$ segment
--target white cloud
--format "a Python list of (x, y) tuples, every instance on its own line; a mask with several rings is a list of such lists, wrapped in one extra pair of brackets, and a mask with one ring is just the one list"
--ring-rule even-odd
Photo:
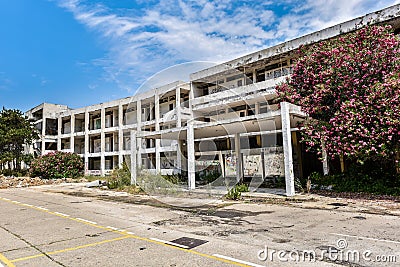
[(192, 61), (207, 61), (220, 62), (264, 48), (273, 44), (333, 25), (381, 8), (400, 2), (400, 0), (307, 0), (303, 1), (287, 0), (282, 0), (278, 4), (274, 1), (261, 1), (197, 0), (185, 1), (181, 0), (135, 1), (147, 7), (140, 12), (123, 12), (119, 9), (112, 10), (99, 3), (90, 4), (94, 1), (74, 0), (60, 0), (59, 5), (74, 14), (75, 19), (97, 33), (108, 48), (108, 53), (104, 58), (95, 60), (92, 63), (103, 68), (107, 79), (116, 82), (119, 86), (128, 90), (142, 82), (152, 74), (177, 63)]

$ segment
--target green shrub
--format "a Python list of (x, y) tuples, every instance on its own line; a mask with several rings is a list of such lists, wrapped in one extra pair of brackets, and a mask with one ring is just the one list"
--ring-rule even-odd
[(241, 193), (244, 192), (248, 192), (249, 190), (247, 185), (243, 183), (242, 184), (238, 184), (233, 187), (229, 190), (225, 196), (226, 199), (235, 200), (237, 200), (241, 198)]
[(5, 176), (23, 177), (27, 175), (28, 174), (28, 170), (24, 169), (18, 170), (9, 169), (5, 169), (1, 171), (0, 170), (0, 174), (4, 175)]
[(174, 184), (178, 184), (182, 183), (183, 179), (183, 177), (179, 174), (174, 174), (170, 175), (162, 175), (163, 178), (168, 181)]
[(84, 163), (82, 158), (76, 154), (58, 151), (54, 152), (51, 152), (45, 155), (39, 157), (31, 162), (30, 166), (29, 173), (31, 177), (40, 177), (46, 179), (69, 178), (76, 178), (82, 176), (84, 168)]
[(120, 189), (131, 184), (131, 173), (126, 163), (124, 162), (123, 161), (122, 167), (118, 169), (114, 169), (110, 176), (107, 178), (108, 182), (107, 185), (109, 189), (114, 189), (118, 188)]
[(333, 174), (325, 176), (317, 173), (312, 173), (310, 176), (311, 182), (316, 189), (323, 189), (329, 186), (332, 186), (332, 190), (339, 192), (361, 192), (388, 195), (400, 195), (400, 175), (396, 173), (395, 168), (391, 168), (380, 162), (369, 161), (364, 163), (353, 163), (345, 173)]
[(236, 187), (237, 191), (242, 192), (249, 192), (249, 189), (247, 184), (241, 183), (242, 184), (238, 184), (234, 187)]

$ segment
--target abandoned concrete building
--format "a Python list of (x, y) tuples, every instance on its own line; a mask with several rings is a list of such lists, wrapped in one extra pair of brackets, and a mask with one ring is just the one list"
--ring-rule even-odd
[(295, 193), (294, 184), (295, 177), (307, 176), (311, 171), (326, 168), (315, 156), (306, 152), (299, 140), (297, 122), (303, 120), (306, 116), (299, 107), (288, 103), (277, 104), (272, 101), (276, 98), (275, 86), (284, 81), (291, 73), (296, 54), (296, 50), (299, 46), (313, 43), (355, 30), (369, 23), (376, 24), (391, 24), (398, 35), (400, 27), (400, 4), (385, 9), (245, 56), (192, 74), (188, 82), (178, 81), (131, 97), (71, 110), (67, 106), (44, 103), (30, 110), (26, 113), (36, 124), (41, 133), (41, 139), (34, 144), (32, 151), (38, 154), (44, 154), (54, 150), (73, 152), (84, 158), (86, 174), (97, 175), (105, 175), (125, 161), (131, 168), (133, 181), (139, 170), (162, 174), (185, 173), (188, 189), (193, 189), (200, 184), (199, 173), (205, 174), (215, 171), (223, 178), (232, 177), (235, 181), (244, 178), (250, 180), (250, 186), (256, 187), (268, 179), (282, 178), (287, 195), (291, 196)]

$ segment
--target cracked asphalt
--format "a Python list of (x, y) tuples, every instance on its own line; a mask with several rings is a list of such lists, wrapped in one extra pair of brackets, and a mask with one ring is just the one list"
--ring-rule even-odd
[[(128, 196), (123, 194), (85, 188), (81, 185), (67, 185), (6, 189), (0, 190), (0, 266), (208, 266), (397, 266), (400, 259), (400, 222), (396, 208), (392, 207), (390, 211), (379, 209), (379, 203), (372, 207), (364, 203), (325, 198), (321, 200), (306, 198), (288, 201), (283, 198), (232, 202), (215, 198), (206, 201), (193, 198), (191, 202), (207, 203), (193, 207), (178, 207), (165, 204), (160, 197), (155, 199), (147, 196)], [(184, 200), (174, 199), (179, 202)]]

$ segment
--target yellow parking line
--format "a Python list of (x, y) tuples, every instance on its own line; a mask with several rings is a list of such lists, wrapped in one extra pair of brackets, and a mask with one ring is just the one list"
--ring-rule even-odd
[(2, 261), (5, 265), (6, 264), (7, 267), (15, 267), (15, 265), (8, 259), (3, 255), (0, 253), (0, 264)]
[[(245, 267), (250, 267), (250, 265), (244, 264), (231, 260), (221, 258), (211, 255), (195, 251), (196, 250), (190, 250), (163, 243), (163, 242), (156, 241), (151, 239), (130, 234), (116, 230), (111, 229), (111, 228), (99, 225), (84, 221), (71, 217), (64, 216), (59, 213), (52, 212), (48, 210), (44, 210), (33, 206), (29, 208), (31, 208), (43, 212), (50, 214), (66, 219), (71, 220), (88, 225), (94, 227), (123, 235), (124, 238), (129, 237), (135, 239), (157, 244), (171, 248), (189, 253), (203, 257), (215, 260), (221, 262), (223, 262), (238, 266)], [(2, 200), (16, 205), (27, 206), (21, 203), (15, 203), (8, 199), (0, 197), (0, 200)], [(16, 259), (11, 261), (13, 262), (17, 260), (23, 260), (22, 259)], [(38, 257), (40, 256), (34, 255)], [(43, 254), (38, 254), (41, 255)]]
[(9, 262), (16, 262), (23, 261), (36, 258), (45, 256), (46, 255), (52, 255), (70, 251), (72, 251), (89, 247), (91, 247), (103, 244), (121, 240), (128, 238), (131, 238), (128, 236), (124, 236), (113, 239), (100, 241), (95, 243), (87, 244), (69, 248), (64, 249), (50, 252), (43, 253), (25, 257), (12, 260)]

